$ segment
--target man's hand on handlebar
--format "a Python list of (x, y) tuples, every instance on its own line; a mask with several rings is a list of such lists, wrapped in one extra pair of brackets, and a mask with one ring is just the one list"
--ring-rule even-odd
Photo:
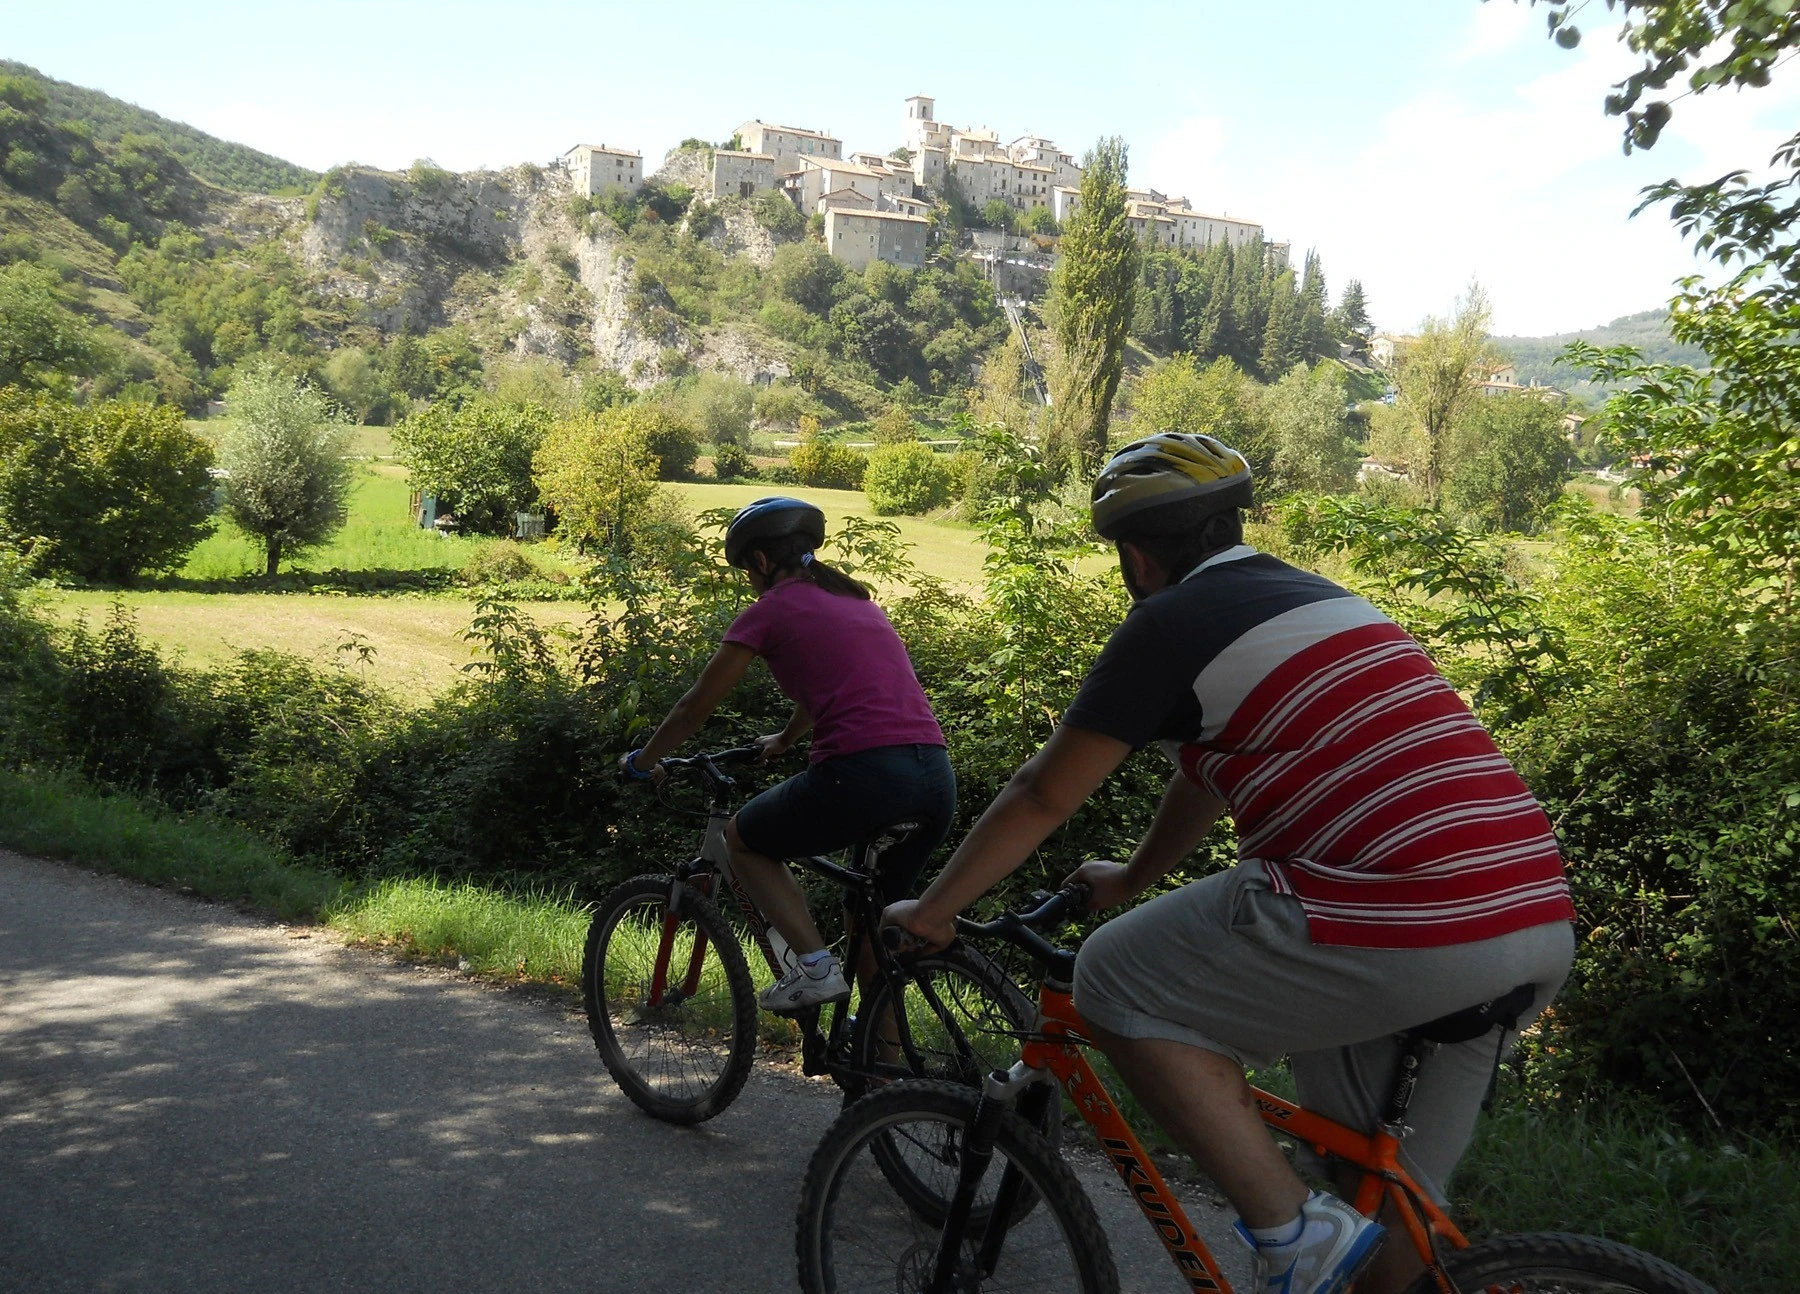
[(890, 904), (881, 915), (881, 926), (896, 926), (910, 935), (920, 945), (907, 951), (937, 951), (949, 945), (957, 937), (954, 916), (938, 918), (932, 916), (920, 900), (909, 899)]
[(1133, 882), (1126, 865), (1107, 860), (1094, 860), (1082, 864), (1064, 879), (1063, 886), (1084, 885), (1092, 892), (1088, 907), (1093, 911), (1099, 911), (1130, 901), (1142, 889)]

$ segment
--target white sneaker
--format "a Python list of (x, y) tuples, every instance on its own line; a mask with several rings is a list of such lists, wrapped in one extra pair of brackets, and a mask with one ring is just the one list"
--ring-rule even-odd
[(848, 1000), (851, 992), (836, 956), (828, 956), (810, 967), (801, 962), (759, 995), (759, 1003), (763, 1009), (775, 1014), (791, 1014), (817, 1005)]
[(1302, 1231), (1298, 1238), (1284, 1243), (1259, 1242), (1240, 1221), (1234, 1225), (1239, 1235), (1256, 1253), (1254, 1289), (1261, 1294), (1342, 1294), (1373, 1256), (1385, 1235), (1385, 1229), (1333, 1196), (1315, 1190), (1301, 1206)]

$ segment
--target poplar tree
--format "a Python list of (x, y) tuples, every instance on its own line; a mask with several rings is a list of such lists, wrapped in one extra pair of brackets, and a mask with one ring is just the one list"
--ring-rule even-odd
[(1078, 209), (1060, 243), (1062, 257), (1051, 286), (1051, 313), (1061, 356), (1052, 392), (1058, 452), (1072, 466), (1087, 470), (1098, 466), (1107, 449), (1111, 405), (1122, 374), (1124, 349), (1140, 270), (1140, 247), (1127, 221), (1126, 195), (1127, 147), (1120, 138), (1103, 138), (1085, 159)]

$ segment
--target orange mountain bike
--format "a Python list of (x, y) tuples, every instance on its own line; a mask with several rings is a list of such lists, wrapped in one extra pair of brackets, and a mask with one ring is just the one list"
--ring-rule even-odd
[[(874, 1092), (844, 1110), (811, 1158), (802, 1193), (796, 1238), (802, 1289), (810, 1293), (954, 1294), (1008, 1290), (1108, 1294), (1120, 1288), (1106, 1236), (1074, 1172), (1035, 1130), (1060, 1087), (1086, 1122), (1178, 1269), (1187, 1289), (1229, 1294), (1230, 1284), (1084, 1055), (1083, 1024), (1070, 999), (1075, 953), (1055, 947), (1037, 932), (1086, 909), (1086, 891), (1070, 889), (985, 925), (960, 921), (961, 933), (998, 938), (1025, 952), (1036, 965), (1040, 988), (1038, 1017), (1011, 1071), (991, 1073), (983, 1089), (910, 1079)], [(1402, 1034), (1402, 1064), (1380, 1128), (1359, 1132), (1266, 1092), (1252, 1089), (1265, 1123), (1364, 1174), (1353, 1202), (1368, 1217), (1390, 1202), (1400, 1221), (1387, 1243), (1412, 1243), (1428, 1268), (1409, 1294), (1499, 1291), (1515, 1294), (1710, 1294), (1705, 1284), (1647, 1254), (1601, 1239), (1558, 1233), (1497, 1236), (1473, 1245), (1409, 1176), (1398, 1155), (1414, 1081), (1440, 1036), (1475, 1018), (1473, 1009)], [(904, 1146), (932, 1209), (897, 1195), (872, 1155)]]

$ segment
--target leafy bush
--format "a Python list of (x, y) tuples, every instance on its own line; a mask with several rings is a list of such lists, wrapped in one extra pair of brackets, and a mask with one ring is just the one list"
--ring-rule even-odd
[(89, 579), (119, 581), (177, 565), (210, 528), (213, 450), (185, 427), (179, 409), (120, 401), (80, 407), (43, 392), (32, 394), (11, 387), (0, 391), (0, 541), (41, 546), (40, 558), (48, 568)]
[(513, 532), (515, 513), (531, 508), (538, 499), (532, 472), (533, 459), (552, 423), (551, 413), (538, 404), (511, 405), (482, 400), (455, 409), (441, 402), (409, 416), (394, 429), (393, 440), (399, 461), (407, 468), (412, 488), (441, 502), (466, 533), (504, 535)]
[(543, 578), (544, 573), (523, 546), (511, 540), (500, 540), (477, 547), (464, 564), (460, 573), (463, 582), (472, 585), (501, 585)]
[(822, 488), (857, 489), (861, 487), (868, 461), (862, 453), (849, 447), (821, 440), (812, 440), (796, 446), (790, 453), (789, 463), (801, 484)]
[(640, 406), (634, 419), (643, 429), (650, 452), (658, 458), (658, 479), (667, 480), (684, 479), (690, 475), (701, 448), (699, 433), (682, 411), (653, 404)]
[(913, 440), (905, 443), (879, 445), (869, 453), (863, 486), (876, 515), (919, 514), (943, 505), (949, 499), (950, 473), (946, 466), (928, 446)]
[(782, 193), (771, 190), (759, 193), (752, 199), (751, 204), (756, 222), (777, 237), (793, 239), (799, 237), (805, 230), (805, 219), (793, 202)]
[(721, 481), (754, 479), (758, 472), (748, 452), (734, 442), (727, 442), (716, 447), (713, 454), (714, 475)]
[(534, 459), (534, 477), (542, 501), (556, 514), (558, 530), (582, 547), (619, 541), (629, 529), (631, 518), (657, 494), (658, 460), (650, 448), (650, 431), (667, 414), (650, 406), (640, 404), (569, 417), (553, 425)]
[(684, 381), (678, 399), (686, 415), (706, 441), (715, 444), (730, 442), (742, 443), (748, 438), (752, 417), (754, 393), (748, 384), (732, 376), (714, 372), (702, 372)]

